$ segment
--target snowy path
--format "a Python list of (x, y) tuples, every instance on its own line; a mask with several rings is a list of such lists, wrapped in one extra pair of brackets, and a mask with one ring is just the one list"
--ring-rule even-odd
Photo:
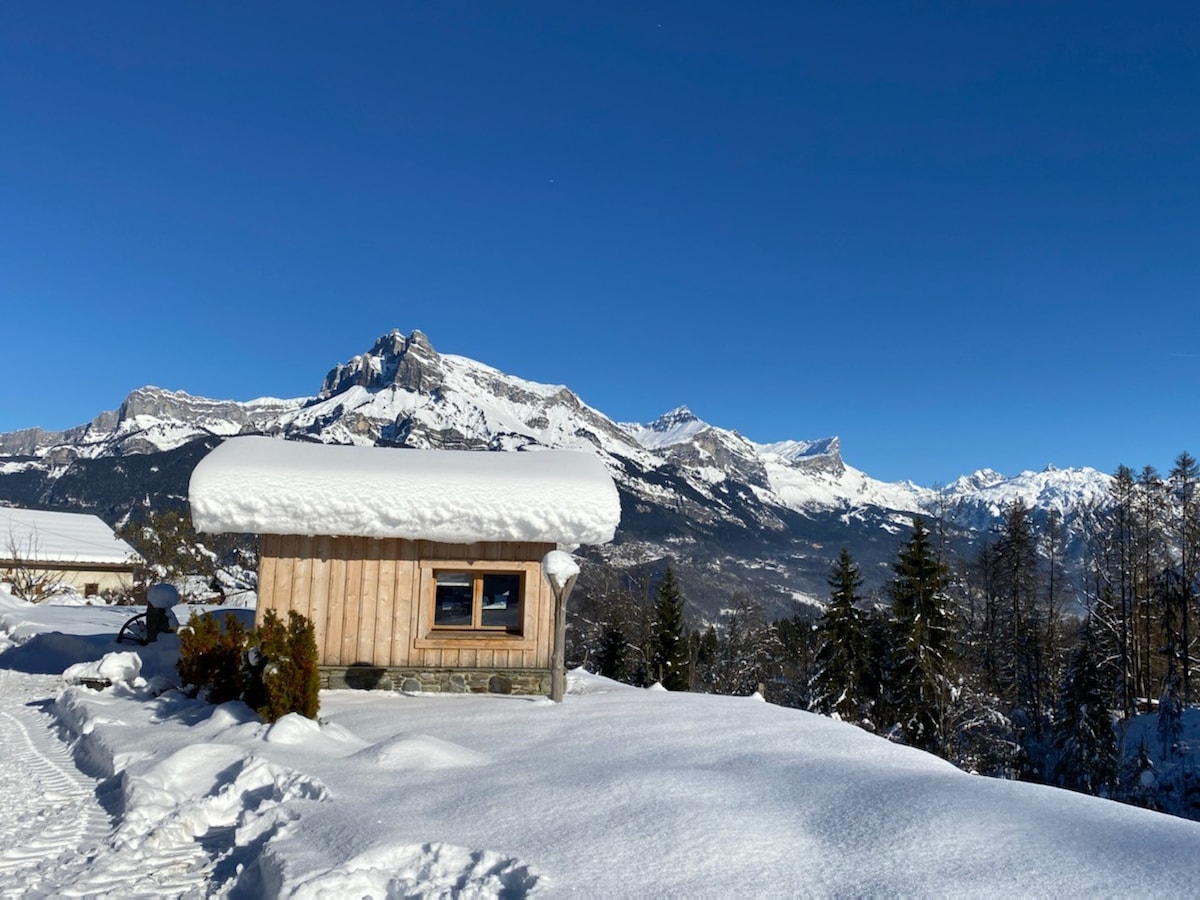
[(52, 719), (39, 709), (40, 702), (52, 699), (63, 685), (60, 676), (29, 675), (0, 668), (0, 897), (123, 897), (204, 896), (212, 862), (196, 843), (154, 848), (121, 846), (114, 841), (114, 825), (96, 798), (97, 780), (84, 775), (75, 765), (68, 747), (52, 732)]

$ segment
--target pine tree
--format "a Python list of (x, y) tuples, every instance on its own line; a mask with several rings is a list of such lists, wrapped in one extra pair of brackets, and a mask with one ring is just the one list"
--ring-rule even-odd
[(1157, 723), (1157, 731), (1161, 748), (1161, 759), (1165, 761), (1177, 751), (1182, 737), (1182, 712), (1183, 708), (1174, 678), (1168, 679), (1159, 701)]
[(598, 674), (619, 681), (624, 681), (629, 678), (627, 644), (624, 632), (619, 624), (610, 623), (603, 627), (597, 654), (597, 662)]
[(920, 518), (914, 517), (911, 537), (900, 551), (894, 567), (895, 576), (890, 586), (895, 626), (894, 659), (892, 693), (901, 732), (909, 744), (943, 756), (948, 753), (947, 719), (951, 696), (951, 680), (954, 652), (953, 612), (945, 589), (949, 574), (933, 553), (928, 530)]
[(690, 683), (689, 671), (690, 654), (684, 626), (684, 597), (672, 569), (669, 565), (658, 587), (651, 632), (650, 675), (669, 690), (687, 691)]
[(999, 677), (1002, 694), (1035, 735), (1039, 733), (1046, 713), (1042, 620), (1037, 602), (1039, 588), (1037, 551), (1029, 508), (1018, 498), (1004, 509), (1004, 519), (996, 546), (996, 586), (999, 599), (998, 617), (1001, 628)]
[(1181, 589), (1175, 620), (1179, 630), (1176, 644), (1183, 704), (1191, 704), (1190, 656), (1191, 646), (1191, 611), (1196, 581), (1200, 568), (1200, 466), (1195, 458), (1185, 451), (1178, 456), (1169, 476), (1179, 504), (1177, 539), (1179, 548), (1179, 581)]
[(1132, 651), (1135, 672), (1134, 695), (1144, 700), (1146, 710), (1150, 707), (1149, 699), (1157, 695), (1156, 675), (1161, 675), (1161, 660), (1156, 660), (1163, 614), (1163, 590), (1166, 586), (1164, 574), (1169, 568), (1166, 526), (1169, 506), (1166, 486), (1153, 466), (1145, 466), (1138, 476), (1134, 510), (1134, 566), (1132, 582), (1134, 609), (1134, 637)]
[(818, 626), (818, 632), (823, 642), (816, 661), (816, 671), (812, 685), (812, 709), (848, 721), (858, 721), (865, 710), (864, 684), (867, 666), (867, 643), (864, 616), (856, 605), (861, 599), (859, 591), (863, 582), (859, 569), (847, 548), (843, 548), (828, 580), (832, 590), (831, 599)]
[(1058, 714), (1053, 733), (1057, 759), (1052, 776), (1054, 783), (1069, 789), (1098, 796), (1107, 796), (1116, 784), (1118, 769), (1117, 750), (1112, 718), (1105, 701), (1108, 694), (1104, 686), (1095, 640), (1089, 623), (1061, 687)]
[(793, 708), (808, 709), (811, 704), (811, 681), (815, 666), (818, 637), (814, 624), (798, 603), (792, 616), (777, 621), (773, 626), (779, 641), (780, 665), (779, 688), (774, 694), (773, 702)]
[(1114, 473), (1107, 498), (1107, 508), (1099, 517), (1093, 548), (1096, 582), (1093, 627), (1104, 664), (1115, 669), (1115, 682), (1123, 715), (1130, 718), (1136, 710), (1136, 701), (1133, 642), (1135, 637), (1133, 575), (1136, 552), (1135, 543), (1135, 483), (1133, 470), (1121, 464)]

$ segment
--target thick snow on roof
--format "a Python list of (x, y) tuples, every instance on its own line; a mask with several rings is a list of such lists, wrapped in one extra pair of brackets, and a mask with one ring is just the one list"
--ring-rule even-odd
[(611, 542), (620, 517), (619, 498), (610, 474), (597, 456), (573, 451), (504, 452), (437, 451), (300, 443), (262, 437), (241, 437), (227, 440), (203, 459), (193, 472), (189, 492), (194, 524), (199, 531), (387, 537), (463, 543), (482, 541), (527, 541), (592, 544)]
[(115, 536), (111, 528), (95, 515), (0, 507), (0, 559), (18, 559), (33, 562), (125, 564), (137, 555), (131, 546)]

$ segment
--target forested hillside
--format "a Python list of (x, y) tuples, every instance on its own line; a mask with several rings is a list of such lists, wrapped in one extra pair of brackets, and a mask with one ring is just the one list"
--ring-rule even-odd
[(771, 702), (819, 711), (941, 756), (972, 772), (1057, 785), (1200, 819), (1200, 786), (1195, 773), (1196, 704), (1200, 699), (1195, 653), (1200, 591), (1200, 479), (1195, 459), (1183, 452), (1165, 478), (1148, 466), (1137, 474), (1123, 466), (1115, 473), (1107, 500), (1087, 511), (1085, 566), (1074, 579), (1067, 578), (1061, 518), (1053, 513), (1039, 520), (1019, 498), (1005, 506), (1000, 526), (965, 555), (945, 539), (945, 522), (916, 516), (897, 548), (884, 592), (868, 597), (859, 564), (845, 548), (829, 572), (827, 603), (819, 617), (803, 609), (772, 622), (750, 592), (732, 595), (720, 622), (696, 625), (672, 571), (656, 582), (594, 571), (580, 591), (573, 622), (573, 659), (606, 675), (638, 685), (659, 681), (671, 688), (734, 694), (762, 691)]

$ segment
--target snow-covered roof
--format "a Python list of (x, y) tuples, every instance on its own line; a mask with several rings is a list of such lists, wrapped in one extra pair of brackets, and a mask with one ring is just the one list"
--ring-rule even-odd
[(203, 458), (192, 474), (189, 491), (194, 525), (199, 531), (360, 536), (465, 543), (480, 541), (529, 541), (595, 545), (611, 541), (620, 518), (619, 494), (604, 464), (594, 455), (573, 451), (489, 452), (422, 450), (303, 443), (256, 436), (228, 439)]
[(87, 514), (34, 510), (0, 506), (0, 559), (47, 563), (83, 563), (109, 565), (126, 563), (137, 557), (131, 545), (116, 537), (111, 528), (95, 515)]

